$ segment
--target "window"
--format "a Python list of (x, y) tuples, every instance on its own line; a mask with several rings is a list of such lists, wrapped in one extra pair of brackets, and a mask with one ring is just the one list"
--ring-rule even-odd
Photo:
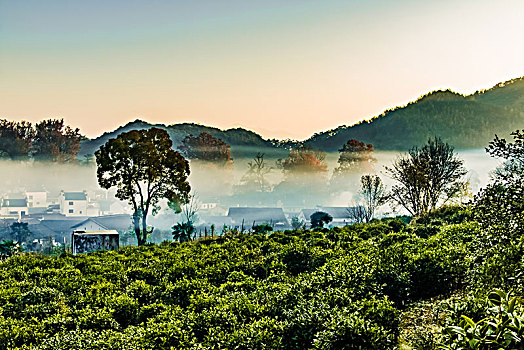
[(73, 205), (74, 203), (75, 202), (71, 201), (70, 200), (69, 205)]
[(33, 199), (33, 196), (31, 195), (30, 194), (28, 199), (31, 200)]
[(72, 213), (75, 211), (73, 209), (68, 209), (70, 210), (67, 212)]

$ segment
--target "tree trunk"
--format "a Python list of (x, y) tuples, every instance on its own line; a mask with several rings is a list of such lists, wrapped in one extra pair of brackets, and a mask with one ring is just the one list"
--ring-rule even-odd
[(147, 215), (147, 211), (143, 211), (142, 214), (142, 235), (143, 241), (141, 245), (145, 245), (145, 244), (147, 240), (148, 231), (147, 230), (147, 220), (146, 222)]
[(145, 243), (145, 239), (143, 239), (143, 236), (140, 227), (140, 217), (137, 211), (133, 215), (133, 219), (135, 234), (137, 238), (137, 242), (138, 246), (144, 245)]

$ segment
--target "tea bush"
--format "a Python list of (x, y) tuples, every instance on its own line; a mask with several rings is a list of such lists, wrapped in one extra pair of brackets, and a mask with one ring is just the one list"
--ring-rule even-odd
[[(421, 223), (407, 224), (403, 220), (387, 219), (341, 228), (276, 232), (269, 234), (239, 234), (231, 231), (221, 237), (191, 242), (168, 242), (140, 247), (126, 246), (119, 250), (76, 255), (47, 256), (27, 253), (10, 257), (0, 262), (0, 349), (329, 349), (393, 349), (398, 345), (401, 313), (413, 302), (450, 294), (467, 286), (474, 276), (493, 274), (502, 261), (477, 267), (475, 257), (478, 252), (471, 250), (480, 229), (473, 221), (450, 224), (430, 225), (431, 234), (419, 235), (413, 227), (424, 227)], [(460, 320), (454, 313), (449, 322)]]

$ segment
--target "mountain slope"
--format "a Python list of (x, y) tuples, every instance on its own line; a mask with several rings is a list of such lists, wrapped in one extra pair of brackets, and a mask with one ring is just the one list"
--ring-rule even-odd
[(386, 111), (382, 115), (349, 127), (342, 126), (335, 129), (313, 135), (314, 136), (304, 142), (311, 147), (328, 151), (335, 151), (349, 139), (357, 139), (374, 145), (376, 149), (391, 150), (406, 150), (414, 146), (424, 144), (429, 137), (437, 136), (459, 149), (477, 148), (484, 147), (492, 140), (495, 134), (506, 136), (512, 131), (524, 127), (524, 80), (520, 78), (496, 85), (493, 89), (477, 92), (471, 95), (463, 96), (447, 90), (432, 92), (405, 106)]

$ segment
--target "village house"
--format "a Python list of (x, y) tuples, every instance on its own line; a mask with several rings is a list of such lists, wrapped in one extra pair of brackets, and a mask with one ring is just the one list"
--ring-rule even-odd
[(12, 218), (19, 219), (24, 216), (28, 215), (28, 207), (27, 200), (24, 196), (24, 198), (6, 198), (2, 199), (0, 210), (0, 215), (5, 218)]
[(25, 193), (25, 195), (27, 199), (27, 203), (29, 208), (47, 208), (47, 192), (43, 191), (30, 191)]
[(87, 213), (88, 205), (88, 200), (86, 191), (80, 192), (67, 192), (61, 191), (60, 198), (59, 196), (60, 212), (61, 214), (68, 217), (73, 216), (88, 216), (88, 211)]

